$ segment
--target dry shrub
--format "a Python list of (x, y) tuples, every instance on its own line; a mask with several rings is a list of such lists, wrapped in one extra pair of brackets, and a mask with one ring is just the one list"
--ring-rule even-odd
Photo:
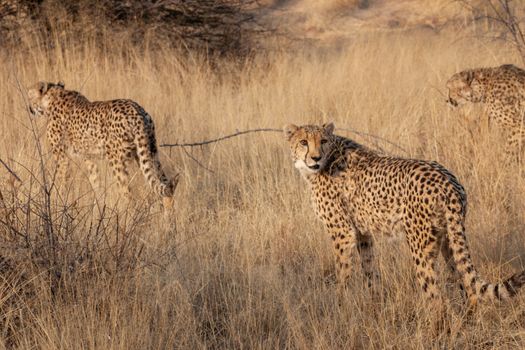
[(484, 23), (486, 30), (480, 34), (494, 40), (501, 40), (508, 43), (512, 47), (520, 54), (523, 63), (525, 63), (525, 27), (524, 23), (525, 15), (525, 6), (522, 1), (504, 0), (458, 0), (459, 3), (470, 11), (474, 21)]
[(158, 47), (170, 46), (203, 52), (213, 55), (246, 56), (259, 47), (256, 41), (269, 31), (257, 19), (256, 15), (259, 8), (257, 1), (215, 0), (192, 0), (146, 1), (82, 0), (78, 1), (40, 0), (23, 0), (19, 1), (3, 0), (0, 4), (0, 28), (4, 34), (4, 43), (18, 44), (24, 32), (36, 30), (49, 43), (66, 33), (78, 38), (87, 36), (96, 37), (111, 35), (113, 40), (125, 40), (130, 44), (142, 47), (145, 41)]

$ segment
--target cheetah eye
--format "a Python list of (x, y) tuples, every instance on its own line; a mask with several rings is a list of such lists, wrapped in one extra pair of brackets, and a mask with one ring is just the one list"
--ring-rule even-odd
[(305, 146), (309, 145), (308, 144), (307, 140), (301, 140), (300, 143), (301, 145)]
[(322, 139), (321, 142), (321, 144), (325, 144), (329, 141), (326, 139)]

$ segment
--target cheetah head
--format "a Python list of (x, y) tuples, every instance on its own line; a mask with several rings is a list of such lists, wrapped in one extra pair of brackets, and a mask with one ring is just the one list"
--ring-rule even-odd
[(446, 86), (448, 90), (448, 94), (449, 98), (445, 101), (452, 107), (457, 107), (468, 102), (481, 102), (482, 98), (482, 87), (477, 77), (477, 73), (473, 70), (467, 70), (455, 74), (448, 80)]
[(331, 153), (331, 141), (333, 137), (334, 123), (330, 123), (320, 126), (309, 125), (301, 126), (297, 126), (292, 124), (285, 126), (284, 130), (286, 138), (289, 142), (293, 161), (296, 168), (300, 171), (303, 176), (309, 176), (321, 172), (326, 165)]
[(64, 89), (64, 83), (62, 82), (55, 83), (43, 82), (39, 82), (32, 87), (28, 90), (29, 108), (29, 112), (34, 116), (43, 116), (47, 110), (52, 99), (52, 91), (59, 89)]

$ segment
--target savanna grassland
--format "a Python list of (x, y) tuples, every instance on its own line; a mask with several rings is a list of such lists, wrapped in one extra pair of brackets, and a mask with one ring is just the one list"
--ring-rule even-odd
[[(466, 316), (458, 286), (442, 280), (440, 284), (450, 304), (449, 331), (435, 335), (426, 322), (427, 306), (417, 283), (404, 240), (388, 242), (377, 239), (378, 264), (382, 275), (379, 298), (368, 289), (358, 263), (347, 290), (340, 294), (333, 282), (334, 267), (330, 242), (310, 205), (307, 187), (291, 163), (287, 144), (281, 133), (255, 133), (196, 148), (161, 148), (161, 160), (170, 175), (181, 173), (172, 220), (166, 221), (135, 167), (132, 188), (137, 201), (124, 210), (116, 209), (119, 201), (112, 176), (105, 170), (106, 197), (93, 208), (93, 193), (82, 164), (72, 164), (71, 186), (66, 196), (58, 197), (52, 182), (54, 165), (45, 140), (45, 120), (30, 118), (25, 104), (27, 87), (40, 80), (64, 81), (67, 88), (79, 90), (93, 101), (127, 97), (140, 103), (155, 119), (158, 144), (208, 139), (244, 129), (333, 121), (341, 134), (393, 155), (436, 160), (456, 174), (468, 192), (467, 236), (475, 265), (484, 277), (495, 282), (525, 267), (525, 182), (521, 167), (504, 168), (502, 138), (479, 107), (450, 110), (445, 103), (445, 82), (452, 74), (467, 67), (520, 64), (519, 57), (510, 46), (458, 28), (438, 32), (424, 27), (408, 30), (355, 32), (341, 44), (292, 51), (283, 47), (257, 53), (241, 64), (225, 60), (213, 60), (156, 43), (132, 46), (111, 36), (77, 37), (58, 31), (50, 44), (37, 35), (27, 33), (16, 49), (3, 52), (0, 68), (0, 156), (22, 181), (17, 181), (0, 165), (2, 202), (0, 224), (3, 277), (0, 282), (0, 343), (4, 348), (41, 349), (419, 349), (439, 348), (502, 349), (525, 347), (525, 292), (508, 303), (482, 305), (474, 314)], [(350, 130), (378, 136), (373, 138)]]

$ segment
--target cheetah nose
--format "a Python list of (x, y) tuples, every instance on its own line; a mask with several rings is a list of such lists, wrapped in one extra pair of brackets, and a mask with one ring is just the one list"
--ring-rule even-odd
[(320, 159), (321, 161), (321, 156), (316, 156), (318, 157), (311, 157), (311, 158), (313, 161), (318, 162)]

